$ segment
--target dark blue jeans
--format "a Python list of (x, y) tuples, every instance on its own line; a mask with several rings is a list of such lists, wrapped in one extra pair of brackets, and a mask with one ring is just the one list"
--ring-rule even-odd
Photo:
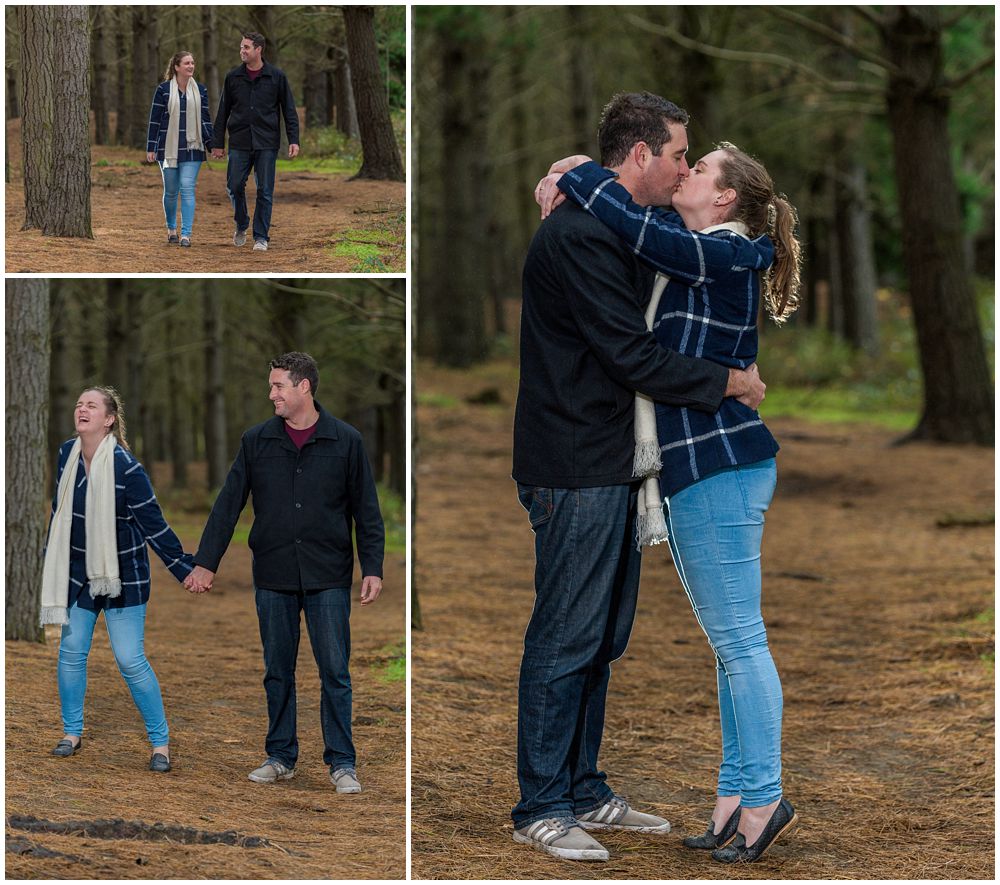
[(521, 799), (511, 814), (517, 829), (544, 818), (570, 819), (602, 805), (614, 795), (597, 763), (603, 731), (610, 666), (626, 649), (635, 614), (641, 560), (634, 541), (637, 486), (624, 485), (581, 489), (554, 489), (518, 486), (520, 501), (527, 511), (535, 537), (535, 603), (525, 636), (519, 683), (518, 771)]
[(313, 591), (287, 592), (255, 588), (256, 603), (265, 664), (264, 684), (268, 707), (269, 725), (265, 746), (266, 755), (294, 768), (298, 756), (295, 675), (300, 633), (300, 613), (304, 612), (308, 632), (321, 679), (321, 721), (324, 740), (324, 763), (336, 767), (355, 767), (355, 752), (352, 740), (352, 691), (349, 671), (350, 641), (349, 619), (351, 603), (349, 589), (339, 588)]
[(227, 169), (227, 189), (233, 208), (236, 227), (243, 232), (250, 226), (245, 189), (249, 175), (253, 170), (256, 189), (256, 201), (253, 222), (253, 240), (268, 241), (272, 207), (277, 150), (239, 150), (230, 148)]

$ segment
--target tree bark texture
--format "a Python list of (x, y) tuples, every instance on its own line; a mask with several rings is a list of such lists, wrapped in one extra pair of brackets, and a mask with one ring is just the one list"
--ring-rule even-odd
[[(62, 442), (72, 434), (74, 429), (72, 413), (73, 407), (72, 395), (77, 392), (71, 390), (69, 381), (71, 372), (67, 338), (69, 327), (68, 316), (70, 305), (64, 291), (65, 281), (53, 278), (50, 283), (49, 309), (50, 325), (50, 399), (47, 453), (55, 453)], [(50, 476), (49, 495), (54, 491), (54, 476)]]
[(94, 140), (96, 144), (105, 145), (111, 144), (111, 136), (109, 114), (109, 68), (107, 50), (109, 34), (108, 24), (110, 16), (106, 7), (98, 5), (93, 7), (93, 23), (91, 48), (93, 75), (92, 103), (95, 121), (95, 133)]
[[(489, 63), (471, 40), (451, 36), (457, 31), (467, 31), (463, 17), (476, 15), (475, 11), (461, 12), (456, 9), (438, 28), (438, 43), (441, 66), (441, 135), (448, 148), (448, 167), (464, 171), (452, 177), (444, 189), (439, 210), (439, 252), (432, 261), (435, 272), (421, 277), (421, 306), (430, 320), (425, 327), (432, 341), (422, 341), (445, 366), (466, 367), (485, 359), (489, 344), (485, 327), (485, 289), (482, 277), (482, 259), (493, 249), (483, 235), (492, 214), (490, 203), (490, 170), (487, 164), (486, 125), (489, 108)], [(452, 249), (452, 244), (463, 244), (460, 248)], [(424, 248), (424, 261), (429, 260)]]
[(903, 244), (924, 383), (924, 412), (910, 438), (992, 446), (994, 439), (994, 406), (992, 386), (972, 284), (967, 271), (962, 248), (963, 232), (958, 193), (952, 169), (948, 125), (949, 98), (943, 81), (941, 33), (937, 10), (932, 7), (885, 7), (889, 23), (882, 33), (888, 56), (900, 73), (890, 75), (886, 105), (892, 135)]
[(213, 119), (220, 99), (221, 91), (218, 58), (218, 45), (216, 35), (216, 11), (214, 6), (206, 5), (202, 7), (203, 56), (200, 61), (201, 73), (208, 92)]
[(114, 33), (114, 56), (118, 61), (119, 66), (115, 80), (115, 120), (114, 143), (120, 145), (129, 145), (127, 129), (129, 125), (129, 81), (126, 62), (128, 55), (128, 46), (126, 37), (132, 19), (126, 7), (119, 7), (111, 11)]
[(44, 642), (44, 632), (39, 624), (42, 559), (47, 523), (45, 472), (49, 455), (47, 433), (50, 343), (48, 280), (34, 278), (9, 280), (5, 301), (5, 317), (8, 346), (5, 353), (6, 383), (6, 476), (5, 639)]
[(53, 133), (53, 167), (43, 226), (43, 234), (51, 236), (92, 238), (90, 194), (91, 190), (89, 118), (89, 78), (86, 73), (90, 58), (89, 12), (87, 6), (55, 6), (55, 75)]
[(25, 219), (23, 229), (41, 229), (45, 223), (47, 203), (49, 199), (53, 162), (53, 143), (55, 64), (53, 50), (55, 6), (17, 6), (16, 10), (20, 30), (21, 66), (22, 143), (31, 147), (23, 152)]
[(845, 336), (852, 346), (873, 357), (879, 353), (879, 335), (876, 294), (877, 286), (871, 219), (867, 190), (867, 174), (863, 164), (852, 157), (853, 151), (849, 148), (840, 155), (835, 183), (835, 217), (840, 267), (841, 302), (843, 306)]
[(221, 489), (229, 467), (227, 440), (224, 343), (225, 315), (223, 298), (214, 279), (208, 279), (203, 282), (205, 299), (205, 380), (206, 384), (205, 439), (209, 489)]
[(350, 63), (346, 51), (338, 48), (337, 53), (337, 63), (333, 72), (336, 125), (339, 131), (351, 138), (360, 138), (360, 134), (354, 95)]
[(361, 138), (363, 157), (362, 167), (353, 178), (402, 181), (404, 177), (403, 165), (394, 133), (378, 62), (378, 53), (374, 27), (374, 6), (344, 6), (342, 10), (345, 22), (348, 52), (352, 73), (353, 89)]

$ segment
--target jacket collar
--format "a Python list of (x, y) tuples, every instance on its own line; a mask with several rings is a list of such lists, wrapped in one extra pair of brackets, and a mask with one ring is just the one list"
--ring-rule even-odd
[[(320, 438), (338, 439), (339, 435), (334, 416), (324, 409), (318, 401), (314, 400), (314, 404), (319, 414), (313, 439)], [(288, 440), (284, 419), (278, 416), (274, 416), (264, 424), (261, 435), (264, 437)]]
[[(270, 63), (265, 60), (263, 62), (263, 66), (258, 76), (273, 76), (274, 68)], [(246, 63), (241, 62), (240, 69), (241, 75), (247, 79), (250, 79)]]
[(699, 231), (701, 233), (705, 234), (720, 230), (729, 230), (745, 238), (749, 239), (749, 228), (745, 223), (738, 221), (732, 221), (710, 226)]

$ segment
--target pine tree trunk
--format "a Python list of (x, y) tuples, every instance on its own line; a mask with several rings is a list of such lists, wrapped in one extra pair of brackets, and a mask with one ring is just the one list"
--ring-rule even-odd
[[(50, 281), (50, 304), (49, 308), (51, 352), (50, 363), (50, 403), (48, 425), (48, 442), (46, 453), (56, 452), (63, 441), (71, 435), (74, 429), (72, 416), (73, 402), (71, 398), (76, 391), (70, 390), (70, 362), (68, 342), (70, 331), (68, 320), (69, 303), (64, 290), (65, 281), (57, 278)], [(53, 490), (50, 485), (49, 492)]]
[(345, 22), (355, 101), (362, 145), (363, 159), (362, 167), (352, 179), (404, 180), (404, 171), (392, 124), (378, 62), (378, 53), (374, 27), (374, 6), (344, 6), (342, 10)]
[(201, 75), (204, 79), (204, 83), (208, 91), (210, 105), (213, 118), (220, 99), (221, 91), (218, 58), (218, 44), (216, 36), (216, 15), (215, 6), (205, 5), (202, 9), (203, 55), (201, 62)]
[(6, 105), (7, 119), (14, 119), (20, 116), (20, 106), (18, 98), (20, 91), (18, 83), (17, 69), (12, 65), (6, 68)]
[[(173, 479), (172, 488), (176, 490), (188, 488), (188, 436), (186, 430), (188, 423), (184, 405), (186, 398), (186, 389), (181, 377), (180, 359), (169, 356), (166, 360), (166, 374), (168, 401), (168, 421), (166, 440), (173, 469)], [(169, 345), (174, 346), (179, 342), (184, 334), (184, 324), (180, 319), (180, 307), (174, 295), (175, 304), (168, 316), (166, 336)]]
[(867, 177), (864, 165), (853, 157), (854, 151), (848, 146), (840, 155), (835, 183), (835, 220), (837, 228), (839, 275), (844, 316), (844, 335), (852, 346), (871, 356), (878, 356), (879, 344), (876, 293), (877, 284), (870, 209), (868, 205)]
[(87, 74), (90, 58), (89, 8), (82, 6), (55, 6), (55, 78), (53, 129), (53, 169), (43, 226), (43, 234), (49, 236), (92, 238), (90, 193), (91, 189), (89, 117), (89, 78)]
[(47, 522), (45, 474), (48, 457), (47, 432), (50, 343), (48, 282), (43, 279), (9, 279), (5, 302), (6, 333), (8, 344), (5, 355), (6, 377), (6, 432), (5, 597), (5, 639), (44, 642), (44, 632), (39, 624), (41, 576)]
[(587, 22), (588, 10), (578, 5), (566, 7), (568, 30), (568, 84), (567, 95), (570, 105), (570, 129), (574, 143), (574, 152), (593, 156), (596, 143), (597, 128), (594, 113), (594, 80), (593, 65), (586, 52), (576, 51), (577, 47), (587, 45)]
[(129, 105), (124, 136), (124, 144), (134, 149), (145, 151), (146, 141), (146, 125), (152, 97), (160, 76), (150, 83), (147, 77), (148, 64), (147, 55), (147, 36), (149, 12), (148, 7), (138, 6), (131, 6), (131, 52), (132, 62), (130, 83), (131, 87)]
[(345, 52), (338, 52), (338, 63), (333, 73), (336, 115), (336, 125), (338, 130), (349, 137), (356, 139), (360, 137), (356, 105), (355, 105), (350, 63)]
[(55, 6), (15, 6), (21, 37), (21, 82), (22, 144), (31, 147), (22, 152), (24, 180), (25, 220), (22, 229), (39, 229), (44, 226), (50, 193), (53, 164), (53, 137), (55, 65), (53, 50)]
[(105, 314), (107, 325), (105, 337), (106, 351), (104, 370), (104, 383), (112, 386), (123, 393), (127, 374), (127, 355), (130, 343), (127, 337), (127, 295), (125, 289), (125, 280), (118, 278), (109, 278), (106, 282), (106, 295)]
[(883, 33), (888, 56), (900, 73), (890, 75), (887, 99), (888, 118), (893, 137), (894, 165), (901, 216), (903, 245), (924, 383), (924, 412), (910, 438), (992, 446), (994, 439), (993, 391), (972, 284), (964, 261), (962, 219), (952, 165), (948, 125), (949, 97), (943, 83), (941, 33), (937, 10), (932, 7), (886, 7), (889, 22)]
[(140, 460), (144, 460), (145, 454), (144, 449), (148, 442), (145, 430), (146, 425), (145, 414), (150, 408), (144, 389), (145, 350), (142, 344), (143, 292), (136, 287), (131, 287), (126, 297), (127, 338), (130, 343), (126, 363), (126, 375), (124, 393), (128, 413), (133, 420), (130, 426), (130, 445)]
[(228, 470), (227, 423), (226, 419), (224, 339), (225, 320), (223, 299), (215, 279), (208, 279), (203, 282), (205, 305), (205, 375), (206, 387), (205, 420), (204, 424), (209, 487), (212, 491), (221, 488)]
[(126, 35), (128, 26), (131, 22), (128, 7), (117, 7), (113, 13), (115, 57), (119, 62), (118, 74), (115, 79), (115, 122), (114, 143), (118, 145), (129, 145), (128, 135), (130, 110), (128, 87), (129, 83), (125, 61), (127, 57), (127, 48)]
[(108, 98), (108, 61), (107, 56), (108, 30), (107, 25), (109, 16), (106, 8), (99, 5), (94, 7), (93, 28), (91, 46), (93, 73), (93, 91), (92, 100), (95, 122), (95, 143), (102, 145), (111, 144)]

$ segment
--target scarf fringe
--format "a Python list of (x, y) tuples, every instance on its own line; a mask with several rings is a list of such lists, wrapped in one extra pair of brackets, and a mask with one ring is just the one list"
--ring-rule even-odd
[(661, 454), (658, 439), (639, 440), (636, 444), (634, 457), (633, 472), (634, 477), (644, 477), (658, 473), (662, 467)]
[(642, 546), (654, 546), (666, 542), (668, 538), (668, 532), (663, 512), (662, 506), (637, 515), (636, 524), (636, 532), (637, 550), (641, 550)]
[(120, 596), (122, 587), (120, 578), (99, 577), (89, 578), (89, 590), (91, 598), (95, 599), (99, 596), (106, 596), (110, 598), (116, 598)]
[(40, 610), (40, 625), (43, 626), (50, 624), (59, 625), (67, 625), (69, 622), (66, 606), (43, 606)]

